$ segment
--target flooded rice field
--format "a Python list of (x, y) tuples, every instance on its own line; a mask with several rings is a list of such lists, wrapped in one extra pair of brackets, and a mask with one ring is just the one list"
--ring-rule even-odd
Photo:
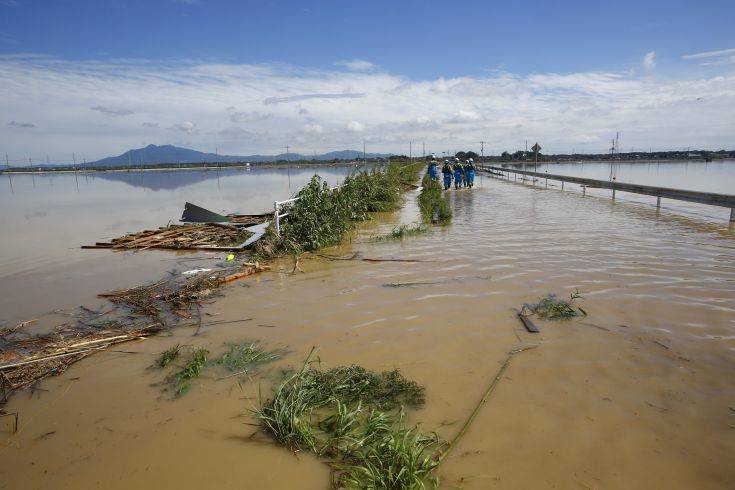
[[(5, 175), (0, 180), (0, 227), (3, 231), (0, 242), (0, 321), (10, 323), (23, 321), (52, 310), (91, 301), (98, 292), (157, 279), (168, 270), (180, 268), (174, 253), (150, 250), (145, 253), (124, 252), (111, 254), (109, 250), (81, 250), (81, 246), (107, 240), (128, 233), (178, 223), (186, 201), (220, 212), (258, 213), (273, 210), (273, 201), (287, 199), (309, 180), (316, 170), (312, 167), (285, 169), (251, 169), (149, 171)], [(354, 166), (319, 167), (319, 173), (330, 183), (341, 182)]]
[[(437, 472), (443, 488), (726, 488), (735, 487), (735, 378), (735, 233), (728, 227), (726, 210), (682, 203), (656, 211), (653, 199), (620, 197), (613, 202), (603, 190), (582, 194), (572, 189), (534, 187), (486, 177), (476, 179), (476, 189), (447, 192), (454, 215), (451, 225), (399, 241), (374, 242), (371, 237), (419, 219), (413, 192), (402, 211), (362, 224), (343, 246), (324, 251), (327, 256), (417, 260), (413, 262), (369, 262), (312, 256), (275, 262), (273, 270), (227, 286), (224, 296), (204, 309), (207, 318), (220, 322), (194, 335), (195, 327), (184, 327), (90, 357), (10, 400), (5, 409), (21, 414), (17, 434), (8, 418), (0, 418), (0, 488), (140, 488), (216, 486), (222, 488), (328, 488), (330, 468), (309, 454), (289, 452), (258, 432), (251, 412), (271, 391), (283, 368), (298, 367), (314, 345), (322, 367), (357, 364), (376, 371), (395, 369), (426, 387), (426, 406), (408, 412), (409, 421), (448, 440), (454, 437), (510, 354), (510, 363), (467, 433)], [(3, 267), (15, 271), (0, 278), (3, 319), (21, 319), (29, 311), (71, 306), (83, 300), (62, 290), (81, 287), (90, 297), (104, 289), (132, 286), (161, 276), (175, 254), (148, 251), (135, 254), (75, 250), (78, 244), (175, 219), (184, 198), (216, 210), (259, 211), (289, 194), (280, 172), (272, 186), (264, 179), (221, 182), (231, 190), (227, 195), (204, 191), (195, 184), (162, 194), (128, 185), (130, 195), (107, 200), (109, 182), (100, 182), (93, 218), (69, 219), (66, 200), (47, 199), (45, 206), (12, 205), (6, 190), (2, 195), (4, 209), (46, 213), (36, 227), (30, 218), (5, 216), (2, 253)], [(150, 368), (159, 353), (176, 344), (204, 347), (219, 355), (227, 343), (258, 339), (288, 353), (247, 379), (204, 373), (183, 397), (173, 399), (161, 390), (161, 372)], [(566, 297), (577, 288), (587, 317), (560, 322), (535, 321), (542, 332), (526, 333), (513, 310), (551, 292)], [(22, 262), (25, 255), (48, 261), (43, 267)], [(55, 274), (56, 284), (43, 282), (46, 272)], [(81, 239), (64, 232), (66, 225), (81, 233)], [(58, 240), (60, 252), (51, 251), (49, 240)], [(724, 171), (732, 180), (735, 164)]]

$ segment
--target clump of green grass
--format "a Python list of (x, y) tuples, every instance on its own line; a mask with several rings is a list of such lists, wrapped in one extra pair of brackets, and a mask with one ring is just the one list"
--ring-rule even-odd
[(181, 347), (178, 343), (177, 345), (173, 346), (161, 353), (161, 354), (156, 361), (155, 364), (158, 368), (164, 368), (180, 356)]
[(580, 307), (572, 305), (574, 301), (583, 297), (576, 288), (570, 295), (569, 300), (561, 299), (557, 297), (553, 292), (540, 299), (538, 303), (530, 304), (527, 303), (523, 305), (523, 310), (527, 309), (542, 319), (555, 320), (562, 320), (569, 319), (580, 316), (587, 316), (585, 310)]
[(190, 387), (191, 380), (199, 377), (207, 362), (208, 350), (203, 348), (195, 348), (192, 352), (190, 357), (181, 369), (171, 374), (167, 379), (169, 384), (173, 389), (176, 396), (180, 396), (186, 393)]
[(423, 234), (428, 232), (428, 227), (422, 223), (414, 223), (412, 224), (407, 224), (394, 227), (390, 233), (376, 237), (372, 240), (377, 241), (399, 240), (411, 236)]
[(256, 341), (251, 341), (238, 344), (229, 344), (229, 350), (216, 359), (215, 363), (223, 366), (231, 372), (236, 372), (240, 371), (280, 359), (281, 355), (280, 351), (270, 351), (263, 348), (260, 342)]
[(256, 257), (267, 258), (281, 254), (299, 253), (339, 244), (347, 232), (353, 227), (355, 222), (362, 221), (370, 218), (370, 213), (391, 211), (397, 208), (401, 201), (402, 185), (408, 182), (404, 179), (416, 179), (418, 165), (401, 166), (394, 164), (384, 169), (363, 172), (347, 177), (340, 188), (332, 190), (325, 181), (316, 175), (295, 195), (300, 199), (281, 209), (289, 215), (282, 223), (280, 237), (276, 234), (274, 228), (270, 227), (263, 238), (256, 243), (254, 252)]
[[(427, 475), (439, 464), (438, 437), (423, 435), (418, 429), (404, 425), (403, 406), (421, 406), (425, 400), (424, 388), (401, 375), (398, 370), (376, 373), (356, 365), (339, 367), (324, 371), (312, 368), (308, 358), (301, 370), (291, 374), (276, 388), (274, 395), (255, 412), (264, 428), (280, 443), (293, 450), (306, 450), (338, 460), (332, 464), (335, 485), (341, 487), (368, 488), (420, 488)], [(400, 415), (394, 415), (400, 408)]]
[(418, 201), (423, 220), (428, 223), (432, 223), (445, 225), (451, 222), (452, 214), (451, 208), (443, 196), (441, 184), (437, 181), (432, 180), (427, 173), (422, 180), (422, 189), (419, 195)]
[(407, 427), (403, 421), (403, 412), (397, 419), (380, 412), (372, 412), (363, 431), (361, 444), (348, 453), (341, 463), (335, 464), (334, 486), (339, 488), (382, 489), (423, 489), (425, 481), (440, 462), (437, 449), (442, 445), (436, 434), (427, 435), (422, 433), (415, 427)]

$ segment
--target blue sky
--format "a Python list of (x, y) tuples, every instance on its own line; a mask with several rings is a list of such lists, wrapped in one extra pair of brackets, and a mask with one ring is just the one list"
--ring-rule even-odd
[[(632, 145), (665, 146), (734, 146), (727, 136), (735, 133), (734, 121), (725, 109), (735, 109), (732, 77), (735, 70), (735, 1), (509, 2), (327, 1), (323, 2), (192, 0), (132, 1), (0, 0), (0, 69), (5, 69), (5, 122), (0, 121), (0, 142), (14, 154), (28, 153), (28, 145), (61, 155), (74, 147), (93, 158), (147, 142), (185, 144), (204, 149), (217, 145), (232, 153), (277, 150), (286, 139), (307, 151), (359, 145), (365, 139), (377, 150), (400, 151), (403, 140), (426, 139), (439, 146), (460, 146), (486, 139), (499, 151), (527, 137), (548, 140), (553, 149), (580, 146), (590, 151), (605, 149), (610, 131), (621, 130)], [(699, 126), (708, 121), (716, 127), (706, 135)], [(41, 102), (52, 109), (45, 115), (35, 107)], [(583, 134), (573, 134), (575, 125), (591, 128)], [(156, 108), (155, 95), (170, 100)], [(589, 111), (569, 115), (583, 103)], [(78, 90), (82, 80), (89, 84), (87, 92)], [(197, 100), (187, 112), (187, 97)], [(711, 105), (701, 96), (715, 94)], [(136, 92), (149, 103), (136, 102)]]

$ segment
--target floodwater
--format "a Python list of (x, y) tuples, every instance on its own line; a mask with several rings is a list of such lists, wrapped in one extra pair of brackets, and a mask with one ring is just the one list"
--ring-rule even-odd
[[(422, 260), (417, 263), (342, 261), (302, 257), (297, 271), (287, 259), (272, 271), (228, 286), (225, 296), (205, 309), (216, 320), (253, 320), (207, 327), (198, 337), (188, 328), (123, 346), (124, 352), (103, 352), (73, 365), (63, 375), (42, 381), (37, 392), (14, 396), (5, 409), (21, 413), (19, 433), (0, 432), (0, 488), (199, 488), (328, 488), (328, 466), (305, 454), (295, 455), (257, 434), (249, 410), (258, 403), (258, 393), (268, 396), (280, 366), (298, 366), (314, 345), (324, 367), (356, 363), (375, 370), (396, 368), (427, 387), (427, 406), (409, 413), (409, 420), (450, 440), (471, 413), (510, 352), (521, 347), (534, 347), (514, 355), (496, 388), (463, 439), (438, 470), (443, 488), (733, 488), (735, 484), (735, 265), (735, 235), (717, 209), (693, 207), (677, 211), (597, 193), (527, 185), (482, 176), (476, 189), (448, 192), (455, 218), (450, 226), (397, 242), (370, 242), (370, 236), (417, 219), (412, 194), (402, 212), (364, 224), (350, 242), (330, 254)], [(226, 342), (260, 338), (269, 346), (287, 348), (289, 355), (251, 380), (220, 379), (207, 373), (180, 400), (172, 401), (154, 385), (163, 375), (148, 368), (158, 353), (176, 343), (206, 347), (218, 355)], [(587, 318), (563, 322), (538, 322), (541, 334), (526, 333), (512, 310), (550, 292), (565, 296), (579, 288)], [(407, 287), (390, 287), (399, 283), (425, 283)]]
[(81, 246), (111, 239), (125, 234), (177, 223), (187, 200), (216, 212), (258, 213), (273, 210), (273, 201), (288, 199), (318, 171), (329, 183), (339, 183), (355, 167), (343, 166), (316, 168), (195, 170), (3, 175), (0, 181), (0, 230), (0, 323), (17, 323), (55, 309), (71, 307), (92, 301), (98, 292), (158, 279), (169, 270), (180, 269), (186, 262), (178, 263), (175, 257), (190, 258), (204, 255), (187, 253), (179, 254), (157, 251), (112, 253), (108, 250), (81, 250)]

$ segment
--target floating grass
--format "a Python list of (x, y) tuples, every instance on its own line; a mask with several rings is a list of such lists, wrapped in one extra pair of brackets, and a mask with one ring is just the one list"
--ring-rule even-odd
[(392, 231), (385, 235), (381, 235), (373, 238), (374, 241), (379, 241), (400, 240), (407, 237), (423, 234), (428, 232), (428, 227), (422, 223), (414, 223), (412, 224), (406, 224), (394, 227)]
[(523, 310), (528, 310), (542, 319), (553, 320), (563, 320), (581, 316), (587, 316), (585, 310), (580, 307), (572, 305), (574, 301), (583, 297), (576, 288), (570, 295), (569, 300), (561, 299), (557, 297), (553, 292), (540, 299), (537, 303), (531, 304), (527, 303), (523, 305)]
[(167, 380), (169, 384), (174, 391), (176, 396), (180, 396), (187, 392), (190, 387), (191, 380), (199, 377), (207, 362), (208, 350), (203, 348), (197, 348), (192, 351), (191, 355), (181, 369), (168, 376)]
[(452, 212), (448, 203), (444, 198), (441, 185), (438, 181), (432, 180), (427, 173), (422, 180), (422, 189), (419, 195), (418, 202), (424, 222), (444, 225), (451, 222)]
[(358, 445), (343, 458), (344, 462), (334, 465), (333, 485), (338, 488), (373, 489), (424, 489), (424, 483), (431, 473), (440, 463), (438, 448), (443, 445), (436, 434), (427, 435), (422, 433), (415, 427), (407, 427), (403, 421), (403, 413), (396, 419), (379, 412), (372, 412), (363, 432), (362, 444)]
[(155, 364), (158, 368), (164, 368), (180, 356), (181, 347), (178, 343), (177, 345), (173, 346), (161, 353), (161, 354), (156, 361)]
[(223, 366), (231, 372), (237, 372), (252, 368), (258, 365), (274, 361), (281, 358), (281, 351), (270, 351), (262, 347), (261, 343), (256, 341), (237, 344), (228, 344), (229, 350), (216, 359), (215, 363)]
[(263, 427), (278, 442), (293, 450), (309, 450), (319, 455), (332, 457), (333, 480), (334, 486), (353, 488), (420, 488), (429, 474), (438, 464), (440, 456), (438, 449), (440, 442), (437, 435), (424, 435), (415, 427), (408, 427), (404, 422), (403, 406), (418, 407), (425, 402), (424, 388), (400, 374), (397, 370), (376, 373), (355, 365), (334, 368), (326, 371), (311, 368), (309, 356), (300, 371), (290, 374), (276, 389), (274, 395), (255, 412)]

